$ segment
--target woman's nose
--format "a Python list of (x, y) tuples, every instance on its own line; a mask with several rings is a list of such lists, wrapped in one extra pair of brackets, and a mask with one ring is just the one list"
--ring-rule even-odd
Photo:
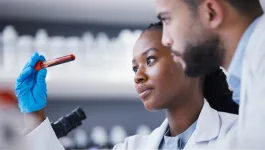
[(137, 84), (146, 82), (147, 78), (146, 73), (145, 75), (144, 69), (141, 69), (139, 68), (136, 73), (134, 79), (135, 83), (137, 83)]

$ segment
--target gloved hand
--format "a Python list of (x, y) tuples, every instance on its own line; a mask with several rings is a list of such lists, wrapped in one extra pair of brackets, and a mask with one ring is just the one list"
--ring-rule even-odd
[(16, 96), (18, 100), (18, 104), (21, 111), (21, 112), (26, 113), (30, 113), (38, 111), (42, 109), (46, 106), (47, 101), (47, 90), (45, 78), (47, 73), (47, 69), (43, 68), (37, 72), (34, 68), (35, 64), (39, 61), (43, 61), (45, 60), (44, 56), (39, 55), (38, 53), (34, 53), (29, 61), (25, 66), (22, 71), (20, 75), (17, 79), (15, 91), (16, 92)]

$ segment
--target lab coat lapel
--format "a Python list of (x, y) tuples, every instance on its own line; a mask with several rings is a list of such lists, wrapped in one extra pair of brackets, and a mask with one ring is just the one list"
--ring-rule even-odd
[[(204, 101), (204, 104), (201, 112), (197, 121), (196, 128), (185, 147), (185, 149), (192, 149), (197, 147), (196, 143), (204, 142), (208, 142), (212, 140), (218, 136), (219, 135), (220, 123), (218, 112), (210, 107), (209, 103), (206, 101)], [(158, 149), (161, 142), (166, 131), (168, 127), (168, 123), (167, 118), (162, 124), (162, 125), (153, 131), (148, 138), (148, 140), (146, 144), (145, 149)]]
[(194, 133), (196, 137), (196, 142), (202, 142), (209, 141), (215, 138), (219, 135), (220, 125), (220, 120), (218, 112), (210, 107), (209, 103), (206, 101), (204, 101), (204, 105), (202, 110), (199, 116), (198, 121), (196, 127), (196, 129)]
[(166, 131), (168, 127), (168, 122), (166, 118), (164, 122), (163, 122), (161, 126), (156, 129), (149, 135), (147, 143), (145, 147), (145, 149), (151, 150), (152, 149), (158, 149), (161, 142)]
[(220, 128), (220, 121), (218, 112), (210, 107), (209, 103), (205, 100), (204, 103), (202, 110), (197, 121), (196, 128), (185, 147), (185, 149), (193, 149), (198, 147), (198, 143), (204, 142), (208, 142), (218, 137)]

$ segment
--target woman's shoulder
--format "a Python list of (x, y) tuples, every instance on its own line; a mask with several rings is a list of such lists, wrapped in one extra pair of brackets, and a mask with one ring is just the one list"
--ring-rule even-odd
[(238, 115), (230, 113), (224, 112), (222, 112), (218, 111), (218, 113), (221, 119), (233, 120), (237, 120), (238, 116)]
[(229, 132), (237, 126), (238, 120), (238, 115), (228, 113), (224, 112), (218, 112), (220, 120), (220, 132), (227, 133)]
[(138, 149), (144, 146), (147, 142), (148, 136), (136, 135), (132, 135), (134, 136), (130, 136), (125, 139), (123, 143), (115, 145), (116, 146), (112, 149), (115, 150), (119, 150), (134, 149)]
[(168, 126), (168, 122), (166, 118), (161, 125), (155, 129), (148, 135), (134, 135), (126, 138), (124, 142), (115, 146), (114, 148), (115, 150), (138, 149), (151, 149), (148, 147), (156, 147), (158, 143), (159, 145), (165, 132)]

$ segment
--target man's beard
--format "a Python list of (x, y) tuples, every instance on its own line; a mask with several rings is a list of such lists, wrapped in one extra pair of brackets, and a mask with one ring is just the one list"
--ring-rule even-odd
[(224, 47), (220, 39), (217, 35), (208, 36), (208, 39), (206, 40), (199, 39), (196, 44), (192, 43), (187, 43), (187, 45), (184, 53), (183, 54), (183, 59), (186, 65), (185, 70), (184, 70), (187, 76), (192, 77), (199, 77), (204, 76), (209, 73), (215, 70), (222, 65), (224, 57)]

